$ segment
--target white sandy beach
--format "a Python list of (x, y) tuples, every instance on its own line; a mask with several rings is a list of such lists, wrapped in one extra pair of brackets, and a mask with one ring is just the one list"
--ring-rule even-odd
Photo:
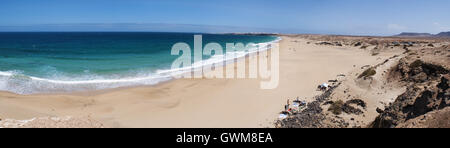
[(102, 123), (107, 127), (196, 127), (218, 128), (227, 127), (249, 128), (254, 127), (273, 127), (273, 121), (276, 120), (287, 99), (302, 98), (310, 98), (320, 93), (315, 90), (317, 85), (336, 78), (338, 74), (346, 74), (355, 69), (367, 65), (374, 65), (393, 55), (386, 52), (375, 56), (368, 52), (355, 47), (345, 46), (341, 47), (316, 45), (312, 42), (307, 44), (308, 40), (291, 36), (280, 36), (284, 39), (280, 42), (280, 79), (278, 88), (271, 90), (260, 89), (260, 79), (180, 79), (153, 86), (127, 88), (85, 93), (50, 95), (18, 95), (6, 92), (0, 92), (0, 118), (5, 119), (14, 119), (23, 120), (38, 117), (59, 116), (90, 117)]

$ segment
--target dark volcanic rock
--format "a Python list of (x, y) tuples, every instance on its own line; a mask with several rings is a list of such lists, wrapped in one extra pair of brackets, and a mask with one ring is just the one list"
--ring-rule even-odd
[(440, 110), (433, 111), (426, 114), (418, 117), (414, 119), (408, 120), (408, 121), (397, 126), (397, 127), (402, 128), (450, 128), (450, 107)]
[(307, 107), (303, 110), (302, 111), (291, 116), (285, 119), (276, 121), (275, 125), (279, 128), (315, 128), (338, 127), (346, 127), (349, 125), (345, 121), (336, 119), (329, 119), (333, 125), (326, 123), (322, 122), (327, 119), (320, 105), (328, 99), (334, 90), (334, 89), (340, 85), (340, 83), (335, 86), (331, 87), (321, 95), (315, 97), (315, 101), (308, 103)]
[[(376, 109), (380, 114), (371, 125), (371, 127), (380, 128), (389, 128), (394, 127), (409, 120), (423, 115), (429, 112), (442, 109), (450, 106), (450, 94), (449, 83), (448, 83), (450, 75), (448, 70), (441, 66), (422, 62), (423, 61), (418, 60), (410, 64), (409, 64), (402, 58), (393, 72), (402, 75), (402, 81), (409, 83), (406, 92), (397, 97), (397, 99), (383, 111)], [(430, 82), (438, 82), (430, 86)]]
[(332, 42), (334, 43), (328, 42), (320, 42), (318, 43), (314, 43), (317, 45), (322, 45), (337, 46), (343, 46), (343, 44), (339, 42)]
[(366, 104), (363, 100), (357, 99), (354, 99), (347, 101), (346, 104), (355, 104), (364, 108), (365, 109), (367, 105)]
[(363, 111), (357, 108), (355, 108), (351, 106), (348, 104), (344, 104), (342, 107), (342, 109), (345, 113), (349, 114), (353, 114), (358, 115), (365, 113)]
[(378, 108), (376, 109), (377, 113), (381, 113), (380, 114), (384, 112), (382, 109)]
[(435, 79), (440, 75), (449, 73), (449, 70), (448, 70), (441, 66), (432, 64), (426, 63), (420, 60), (417, 60), (410, 64), (407, 63), (405, 59), (401, 59), (398, 64), (394, 70), (394, 72), (400, 74), (403, 80), (404, 81), (408, 81), (420, 83), (427, 81), (431, 79)]
[(334, 45), (332, 43), (326, 42), (318, 42), (320, 43), (316, 43), (316, 45)]
[(360, 109), (356, 108), (350, 105), (352, 104), (356, 104), (354, 105), (360, 106), (365, 109), (366, 107), (366, 103), (363, 101), (359, 99), (353, 99), (344, 103), (341, 101), (335, 101), (337, 102), (329, 101), (325, 102), (324, 105), (331, 104), (331, 105), (328, 110), (332, 112), (333, 114), (338, 115), (342, 113), (340, 112), (344, 112), (348, 114), (352, 114), (359, 115), (365, 113)]

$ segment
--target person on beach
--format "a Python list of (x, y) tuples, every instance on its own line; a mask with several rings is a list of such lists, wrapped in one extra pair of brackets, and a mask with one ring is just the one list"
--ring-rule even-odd
[(289, 105), (290, 107), (289, 100), (288, 98), (287, 103), (285, 106), (285, 111), (289, 111), (289, 107), (290, 109)]

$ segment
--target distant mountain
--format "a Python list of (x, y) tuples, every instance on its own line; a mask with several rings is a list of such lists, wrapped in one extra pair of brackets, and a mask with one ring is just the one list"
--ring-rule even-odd
[(407, 37), (424, 37), (433, 36), (432, 34), (428, 33), (418, 33), (408, 32), (404, 32), (399, 34), (394, 36)]
[(450, 31), (448, 32), (442, 32), (434, 35), (429, 33), (420, 33), (408, 32), (404, 32), (394, 36), (401, 37), (450, 37)]
[(450, 31), (448, 32), (442, 32), (438, 34), (437, 34), (434, 36), (441, 37), (450, 37)]

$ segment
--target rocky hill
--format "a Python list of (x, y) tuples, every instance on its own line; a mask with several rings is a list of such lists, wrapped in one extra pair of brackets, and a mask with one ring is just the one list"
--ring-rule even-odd
[(423, 33), (406, 32), (401, 33), (397, 35), (394, 36), (399, 37), (450, 37), (450, 31), (448, 32), (441, 32), (437, 34)]
[(289, 114), (288, 118), (277, 120), (274, 127), (283, 128), (313, 128), (322, 127), (357, 128), (361, 127), (378, 128), (450, 128), (450, 38), (425, 37), (424, 38), (372, 37), (326, 36), (303, 35), (303, 37), (320, 46), (335, 46), (339, 48), (353, 48), (357, 47), (376, 56), (380, 54), (389, 55), (386, 59), (380, 59), (381, 63), (359, 67), (355, 67), (354, 71), (347, 74), (332, 85), (330, 89), (315, 97), (313, 102), (308, 103), (305, 109)]
[(371, 127), (382, 128), (386, 128), (395, 127), (407, 121), (424, 115), (430, 112), (440, 110), (450, 106), (450, 99), (449, 79), (450, 75), (448, 70), (441, 66), (423, 62), (422, 60), (417, 60), (412, 63), (405, 59), (401, 59), (397, 67), (393, 69), (392, 77), (397, 76), (402, 82), (407, 83), (407, 89), (404, 93), (397, 97), (396, 101), (386, 107), (385, 110), (379, 110), (380, 114), (372, 124)]
[(450, 37), (450, 31), (448, 32), (442, 32), (434, 36), (443, 37)]
[(416, 33), (408, 32), (405, 32), (401, 33), (395, 36), (404, 37), (428, 37), (433, 36), (432, 34), (428, 33)]

